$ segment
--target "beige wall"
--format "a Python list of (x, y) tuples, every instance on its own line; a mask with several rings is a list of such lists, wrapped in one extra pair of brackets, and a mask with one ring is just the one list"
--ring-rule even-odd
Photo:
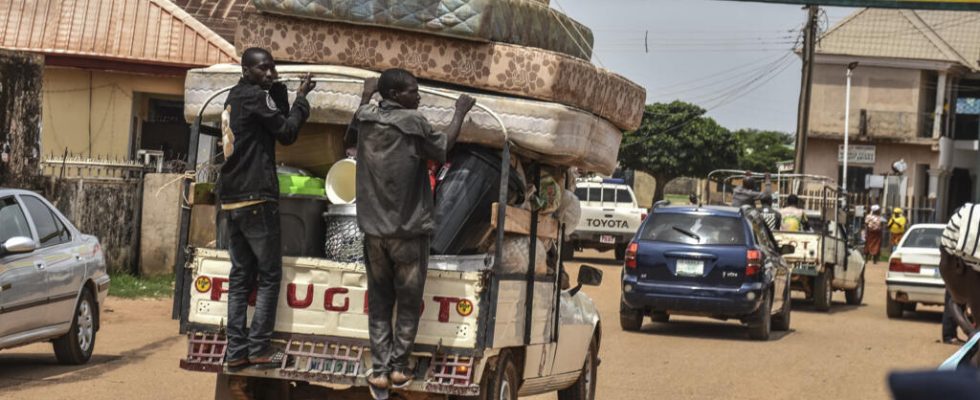
[[(860, 123), (860, 111), (866, 108), (868, 115), (868, 130), (871, 137), (910, 138), (916, 137), (930, 117), (931, 109), (924, 111), (930, 104), (929, 96), (934, 96), (934, 90), (929, 88), (935, 84), (926, 72), (919, 70), (864, 66), (860, 66), (853, 71), (850, 111), (850, 135), (858, 135)], [(844, 128), (844, 111), (846, 87), (846, 67), (842, 65), (818, 64), (814, 66), (813, 96), (812, 94), (810, 128), (814, 134), (827, 134), (842, 135)]]
[[(911, 190), (929, 182), (917, 182), (916, 179), (928, 180), (928, 176), (917, 176), (915, 167), (919, 164), (927, 164), (931, 168), (938, 168), (938, 151), (933, 151), (930, 146), (888, 143), (876, 143), (876, 162), (873, 167), (874, 174), (892, 173), (891, 164), (900, 159), (904, 159), (908, 165), (906, 173), (909, 178), (909, 194), (924, 196), (928, 193), (916, 193)], [(826, 176), (830, 177), (836, 181), (840, 164), (838, 160), (838, 148), (844, 142), (835, 140), (811, 139), (808, 142), (806, 160), (806, 173)], [(856, 166), (868, 167), (868, 164), (852, 164)], [(853, 143), (865, 145), (870, 143)]]
[[(87, 156), (107, 156), (111, 158), (127, 158), (130, 146), (131, 127), (134, 108), (140, 113), (145, 107), (141, 104), (134, 105), (134, 97), (139, 98), (138, 93), (148, 93), (183, 97), (184, 77), (168, 77), (119, 73), (55, 67), (45, 67), (43, 80), (42, 152), (44, 156), (54, 155), (61, 156), (66, 148), (71, 153)], [(91, 130), (91, 149), (89, 144)]]

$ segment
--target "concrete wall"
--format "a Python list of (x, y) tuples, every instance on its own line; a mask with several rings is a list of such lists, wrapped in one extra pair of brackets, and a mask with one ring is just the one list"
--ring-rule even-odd
[(41, 114), (43, 57), (31, 53), (0, 51), (0, 187), (4, 186), (31, 189), (38, 189), (41, 183), (38, 179), (39, 161), (38, 146), (41, 134), (39, 124)]
[(145, 113), (146, 107), (138, 93), (148, 93), (183, 97), (184, 77), (153, 76), (57, 67), (46, 67), (44, 71), (44, 83), (42, 154), (61, 156), (67, 147), (70, 153), (88, 156), (108, 156), (115, 159), (128, 158), (131, 141), (133, 116)]
[[(916, 178), (928, 179), (928, 175), (918, 178), (914, 167), (919, 164), (927, 164), (931, 168), (938, 168), (938, 151), (933, 151), (931, 146), (890, 143), (877, 143), (876, 148), (876, 162), (873, 166), (874, 174), (892, 173), (891, 164), (900, 159), (904, 159), (908, 165), (906, 173), (909, 177), (909, 184), (910, 194), (923, 196), (927, 193), (914, 193), (910, 190), (926, 184), (928, 182), (916, 182)], [(838, 160), (838, 150), (843, 140), (835, 140), (815, 139), (811, 138), (808, 143), (806, 161), (806, 173), (826, 176), (830, 177), (836, 181), (840, 164)], [(868, 167), (868, 164), (850, 164), (854, 166)], [(851, 144), (870, 144), (868, 143), (856, 143), (852, 141)]]
[(137, 220), (135, 211), (139, 200), (138, 190), (139, 186), (138, 181), (108, 180), (66, 178), (62, 179), (51, 177), (46, 179), (45, 195), (82, 233), (97, 236), (105, 253), (107, 264), (110, 272), (132, 272), (138, 259), (135, 248), (138, 244)]
[[(934, 97), (934, 84), (928, 74), (922, 70), (861, 66), (853, 71), (850, 111), (850, 130), (852, 137), (858, 135), (860, 124), (860, 110), (868, 110), (868, 134), (873, 137), (901, 139), (917, 137), (927, 124), (931, 127), (932, 109), (925, 110), (934, 100), (928, 101), (930, 94)], [(844, 111), (846, 87), (846, 67), (841, 65), (817, 64), (814, 68), (813, 92), (811, 106), (810, 129), (813, 134), (830, 134), (842, 136), (844, 129)]]
[(140, 274), (144, 276), (165, 275), (173, 273), (174, 269), (179, 227), (181, 174), (146, 174), (144, 181), (140, 247)]

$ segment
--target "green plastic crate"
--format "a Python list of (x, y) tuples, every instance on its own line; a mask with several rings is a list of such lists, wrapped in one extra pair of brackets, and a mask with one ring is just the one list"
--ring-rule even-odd
[(325, 196), (325, 183), (324, 179), (315, 177), (295, 175), (278, 174), (279, 188), (280, 194), (287, 195), (298, 195)]

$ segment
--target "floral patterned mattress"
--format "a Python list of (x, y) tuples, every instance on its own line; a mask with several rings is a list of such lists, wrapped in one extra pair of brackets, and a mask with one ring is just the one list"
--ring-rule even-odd
[(330, 21), (391, 28), (468, 40), (501, 42), (550, 50), (589, 60), (592, 54), (593, 36), (590, 29), (548, 6), (548, 2), (540, 0), (401, 0), (397, 1), (381, 0), (251, 0), (257, 9), (264, 12)]
[(614, 73), (594, 66), (589, 62), (559, 53), (518, 45), (448, 39), (436, 36), (379, 28), (252, 13), (242, 15), (235, 43), (240, 52), (249, 47), (268, 48), (277, 60), (315, 64), (341, 65), (379, 71), (396, 67), (408, 70), (420, 78), (509, 95), (559, 103), (588, 111), (606, 119), (623, 130), (637, 129), (642, 117), (646, 96), (644, 88)]
[[(552, 164), (578, 167), (585, 170), (609, 175), (615, 170), (622, 133), (614, 125), (590, 113), (559, 104), (479, 93), (469, 93), (477, 99), (477, 103), (488, 107), (500, 116), (506, 127), (516, 153)], [(311, 106), (310, 123), (348, 125), (359, 104), (362, 87), (361, 83), (318, 82), (316, 88), (308, 96)], [(235, 85), (241, 77), (241, 66), (224, 64), (189, 71), (185, 83), (185, 118), (190, 122), (194, 120), (207, 98), (220, 89)], [(485, 111), (475, 107), (468, 116), (459, 140), (497, 148), (502, 146), (504, 138), (501, 126)], [(362, 79), (379, 75), (375, 72), (349, 67), (310, 65), (290, 65), (277, 68), (282, 78), (297, 78), (308, 72), (319, 78)], [(444, 129), (450, 123), (454, 110), (454, 100), (423, 93), (420, 110), (437, 129)], [(222, 94), (210, 103), (203, 112), (204, 122), (219, 122), (226, 95)], [(460, 90), (423, 85), (423, 88), (438, 89), (450, 94), (460, 94)], [(288, 84), (291, 98), (295, 96), (296, 81)]]

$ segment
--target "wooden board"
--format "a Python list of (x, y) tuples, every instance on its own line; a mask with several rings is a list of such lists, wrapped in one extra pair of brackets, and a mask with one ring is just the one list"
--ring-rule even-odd
[[(506, 206), (506, 211), (505, 232), (530, 236), (531, 232), (531, 212), (526, 210), (510, 206)], [(554, 217), (538, 215), (538, 234), (539, 238), (546, 238), (554, 240), (558, 238), (558, 222)], [(492, 210), (491, 224), (496, 230), (497, 226), (499, 207), (499, 203), (493, 203)]]

